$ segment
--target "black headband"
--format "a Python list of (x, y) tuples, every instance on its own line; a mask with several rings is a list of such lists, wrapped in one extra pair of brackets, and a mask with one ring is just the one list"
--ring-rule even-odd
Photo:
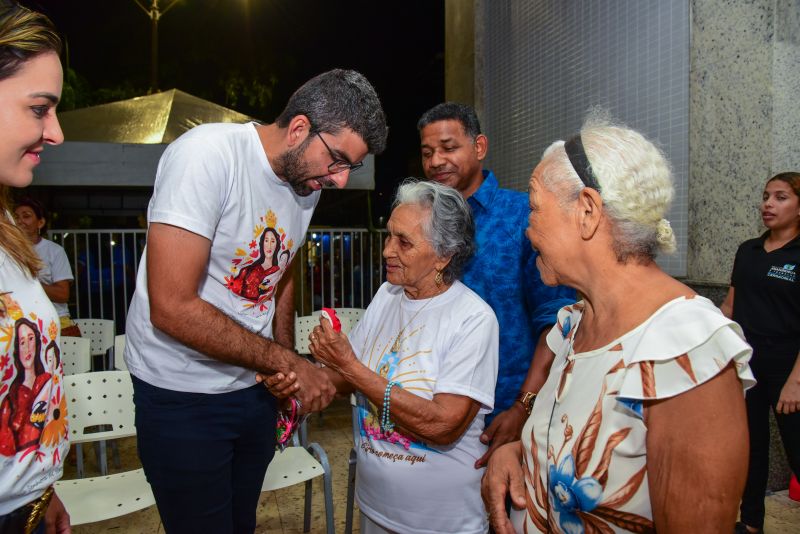
[(580, 135), (576, 135), (565, 143), (564, 147), (571, 164), (585, 186), (594, 189), (599, 192), (601, 191), (599, 184), (592, 170), (583, 146)]

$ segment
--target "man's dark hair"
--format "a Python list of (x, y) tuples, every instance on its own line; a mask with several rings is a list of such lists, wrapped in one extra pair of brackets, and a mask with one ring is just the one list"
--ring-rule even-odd
[(455, 102), (445, 102), (437, 105), (427, 111), (422, 115), (417, 124), (417, 128), (421, 132), (423, 128), (432, 123), (447, 120), (455, 120), (461, 123), (467, 136), (474, 140), (477, 136), (481, 134), (481, 129), (478, 117), (474, 109), (467, 105)]
[(322, 132), (336, 134), (343, 128), (349, 128), (362, 138), (368, 148), (369, 153), (378, 154), (385, 149), (388, 132), (385, 115), (376, 91), (367, 79), (357, 71), (351, 70), (335, 69), (316, 76), (297, 89), (276, 121), (278, 127), (285, 128), (296, 115), (306, 115), (311, 123), (311, 134)]

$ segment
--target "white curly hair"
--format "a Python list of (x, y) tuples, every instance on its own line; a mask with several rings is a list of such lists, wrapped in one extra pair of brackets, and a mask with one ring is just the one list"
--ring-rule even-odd
[[(639, 133), (629, 128), (612, 122), (605, 111), (595, 110), (590, 113), (580, 131), (581, 139), (591, 168), (598, 182), (605, 211), (611, 221), (613, 245), (618, 262), (626, 262), (630, 259), (641, 262), (652, 261), (659, 252), (670, 253), (676, 249), (675, 237), (669, 222), (665, 217), (674, 194), (670, 165), (661, 150)], [(542, 177), (545, 187), (557, 195), (562, 206), (575, 201), (579, 193), (585, 186), (572, 166), (564, 149), (564, 141), (556, 141), (545, 150), (542, 161), (546, 163)]]

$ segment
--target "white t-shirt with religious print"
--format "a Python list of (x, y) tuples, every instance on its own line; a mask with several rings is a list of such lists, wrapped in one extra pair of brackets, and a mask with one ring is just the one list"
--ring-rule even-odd
[(53, 306), (38, 280), (25, 273), (12, 258), (0, 248), (0, 515), (4, 515), (36, 499), (62, 475), (63, 461), (69, 449), (68, 437), (67, 404), (63, 389), (63, 374), (60, 355), (60, 322)]
[(474, 469), (474, 462), (488, 450), (478, 439), (484, 428), (484, 415), (492, 411), (498, 364), (498, 324), (492, 309), (474, 292), (457, 280), (446, 292), (429, 299), (410, 300), (405, 295), (402, 288), (385, 282), (379, 289), (362, 318), (349, 335), (354, 351), (362, 363), (389, 380), (397, 382), (407, 391), (426, 399), (440, 393), (463, 395), (479, 402), (482, 407), (463, 435), (450, 446), (429, 445), (395, 431), (384, 434), (380, 427), (380, 409), (361, 394), (357, 394), (360, 435), (355, 438), (358, 457), (356, 495), (360, 508), (368, 517), (388, 530), (412, 534), (455, 533), (485, 533), (488, 528), (487, 516), (480, 495), (480, 481), (483, 471)]
[[(153, 195), (148, 208), (148, 222), (177, 226), (209, 239), (211, 246), (207, 272), (199, 287), (199, 296), (251, 331), (267, 338), (272, 337), (272, 321), (275, 310), (275, 294), (279, 280), (301, 245), (319, 196), (319, 191), (305, 197), (297, 195), (289, 184), (279, 179), (270, 166), (254, 123), (244, 124), (207, 124), (193, 128), (170, 145), (159, 162)], [(253, 371), (214, 359), (186, 346), (154, 327), (151, 323), (147, 282), (147, 253), (145, 249), (139, 268), (134, 296), (127, 319), (125, 360), (132, 374), (156, 387), (187, 392), (221, 393), (239, 390), (256, 384)]]
[[(50, 285), (56, 282), (67, 280), (71, 281), (74, 279), (67, 255), (63, 247), (53, 242), (46, 239), (41, 239), (34, 247), (37, 254), (42, 261), (43, 267), (38, 274), (38, 278), (42, 284)], [(67, 303), (59, 303), (53, 302), (59, 317), (69, 316), (69, 311)]]
[[(647, 429), (644, 417), (644, 401), (670, 398), (692, 389), (712, 379), (732, 361), (745, 390), (756, 383), (748, 364), (752, 352), (738, 324), (728, 319), (706, 297), (678, 298), (665, 304), (643, 323), (604, 347), (575, 354), (572, 348), (583, 310), (583, 301), (559, 310), (557, 323), (547, 336), (547, 344), (556, 355), (548, 378), (537, 397), (532, 413), (522, 431), (523, 461), (527, 470), (526, 485), (529, 498), (526, 510), (511, 513), (517, 531), (534, 532), (654, 532), (647, 473)], [(555, 456), (548, 458), (547, 449)]]

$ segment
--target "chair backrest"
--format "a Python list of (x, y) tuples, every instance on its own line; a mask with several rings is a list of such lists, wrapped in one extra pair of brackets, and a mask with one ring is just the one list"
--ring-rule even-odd
[[(319, 314), (315, 315), (295, 317), (295, 351), (301, 354), (310, 354), (309, 345), (309, 336), (314, 328), (320, 324)], [(342, 331), (346, 333), (350, 331), (350, 320), (346, 317), (340, 317), (341, 327)]]
[(75, 319), (74, 322), (79, 326), (82, 336), (91, 340), (91, 351), (92, 355), (101, 354), (105, 354), (108, 350), (114, 346), (114, 342), (115, 328), (113, 320), (103, 319)]
[(60, 346), (61, 354), (61, 359), (64, 375), (70, 375), (89, 372), (91, 369), (91, 361), (90, 340), (85, 338), (66, 336), (61, 336), (61, 342)]
[[(64, 378), (65, 390), (69, 404), (68, 413), (70, 441), (74, 443), (111, 439), (132, 436), (136, 433), (134, 422), (135, 411), (133, 400), (133, 390), (130, 374), (125, 371), (104, 371), (72, 375)], [(100, 431), (89, 427), (100, 427)]]
[[(342, 320), (342, 331), (347, 334), (356, 325), (363, 315), (365, 310), (362, 308), (334, 308), (339, 319)], [(312, 311), (312, 315), (317, 316), (321, 313), (321, 310)], [(346, 330), (343, 319), (348, 319), (348, 327)]]
[(114, 367), (118, 370), (124, 371), (128, 371), (126, 363), (124, 359), (124, 353), (126, 338), (126, 334), (123, 334), (115, 336), (114, 341)]

